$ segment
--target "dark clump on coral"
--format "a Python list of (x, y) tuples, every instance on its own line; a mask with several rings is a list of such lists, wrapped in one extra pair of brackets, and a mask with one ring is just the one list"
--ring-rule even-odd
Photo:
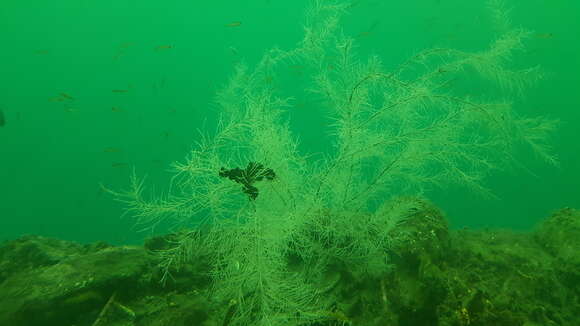
[(273, 180), (276, 175), (272, 169), (266, 168), (262, 164), (250, 161), (245, 169), (235, 168), (231, 169), (221, 168), (219, 175), (242, 185), (242, 191), (247, 194), (250, 200), (254, 200), (257, 198), (259, 190), (254, 185), (254, 183), (265, 179), (269, 180)]
[[(355, 272), (353, 267), (338, 261), (330, 264), (319, 287), (334, 303), (329, 311), (317, 313), (328, 318), (312, 324), (319, 326), (349, 325), (434, 326), (523, 326), (542, 325), (579, 326), (580, 296), (580, 240), (580, 210), (563, 209), (555, 213), (530, 233), (493, 230), (449, 230), (442, 213), (434, 205), (421, 206), (392, 231), (391, 237), (405, 240), (390, 245), (388, 251), (391, 267), (378, 274), (368, 275)], [(230, 326), (231, 315), (239, 313), (238, 303), (230, 298), (212, 296), (210, 281), (211, 265), (204, 263), (207, 259), (201, 253), (170, 273), (165, 285), (160, 284), (160, 258), (152, 253), (171, 250), (182, 233), (176, 233), (148, 240), (145, 247), (110, 246), (102, 243), (82, 245), (61, 240), (30, 236), (3, 243), (0, 248), (0, 325), (23, 326), (60, 325), (95, 326), (115, 325), (156, 326), (169, 325)], [(288, 262), (288, 270), (296, 272), (307, 262), (296, 259)], [(231, 177), (236, 178), (243, 174), (232, 171)], [(195, 235), (203, 238), (204, 232)]]

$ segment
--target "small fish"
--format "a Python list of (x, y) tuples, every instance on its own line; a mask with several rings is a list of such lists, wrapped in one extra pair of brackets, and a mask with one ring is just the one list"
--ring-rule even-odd
[(553, 37), (553, 33), (541, 33), (536, 35), (537, 38), (548, 39)]
[(302, 101), (297, 102), (294, 106), (296, 108), (304, 108), (306, 106), (306, 102)]
[(75, 99), (70, 95), (67, 93), (59, 93), (59, 95), (55, 97), (50, 98), (49, 101), (54, 102), (61, 102), (70, 100), (71, 101)]
[(156, 82), (153, 83), (153, 88), (155, 91), (159, 91), (165, 87), (166, 81), (166, 77), (163, 77), (160, 81)]
[(120, 59), (122, 55), (123, 56), (125, 53), (123, 51), (119, 51), (118, 53), (113, 56), (113, 60), (116, 61)]
[(374, 34), (376, 29), (380, 23), (380, 20), (374, 20), (367, 29), (361, 32), (356, 35), (356, 38), (365, 38), (373, 35)]
[(125, 43), (121, 43), (119, 47), (123, 49), (130, 47), (136, 44), (133, 42), (123, 42)]
[(373, 34), (369, 31), (364, 31), (359, 33), (354, 37), (359, 38), (366, 38), (371, 36)]
[(116, 162), (111, 164), (111, 167), (116, 168), (126, 167), (129, 164), (122, 162)]
[(50, 53), (50, 51), (48, 50), (38, 50), (34, 51), (34, 54), (39, 55), (46, 55)]
[(113, 112), (118, 112), (116, 113), (120, 112), (124, 112), (123, 111), (121, 108), (117, 107), (112, 107), (111, 110)]
[(166, 50), (171, 49), (174, 47), (171, 45), (160, 45), (156, 47), (155, 46), (155, 50), (159, 51), (162, 50)]
[(74, 98), (70, 95), (66, 93), (60, 93), (60, 96), (65, 99), (70, 100), (74, 100)]
[(112, 92), (115, 93), (126, 93), (130, 91), (127, 89), (113, 89)]
[(5, 117), (4, 113), (2, 109), (0, 109), (0, 127), (4, 127), (6, 123)]
[(272, 75), (268, 75), (264, 77), (263, 80), (264, 82), (269, 84), (274, 82), (274, 77)]
[(107, 153), (117, 153), (121, 152), (121, 149), (113, 147), (108, 147), (104, 149), (104, 152)]
[(239, 55), (239, 53), (238, 49), (233, 46), (230, 46), (228, 49), (232, 55), (237, 56)]
[(228, 27), (237, 27), (241, 26), (242, 22), (238, 21), (234, 21), (234, 22), (229, 23), (224, 26)]
[(113, 60), (117, 60), (119, 59), (126, 54), (128, 49), (136, 44), (133, 42), (124, 42), (119, 45), (115, 55), (114, 54)]
[(353, 0), (355, 1), (351, 1), (350, 4), (348, 4), (347, 8), (353, 8), (358, 6), (364, 2), (361, 0)]

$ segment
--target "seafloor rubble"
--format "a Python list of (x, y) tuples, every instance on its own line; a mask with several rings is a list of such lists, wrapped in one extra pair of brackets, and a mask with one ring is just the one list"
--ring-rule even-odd
[[(521, 233), (499, 230), (449, 230), (443, 216), (436, 208), (418, 212), (394, 231), (413, 235), (407, 241), (391, 248), (392, 267), (379, 278), (369, 278), (354, 274), (345, 266), (338, 264), (328, 269), (324, 290), (337, 301), (326, 315), (328, 319), (315, 325), (384, 325), (397, 326), (464, 325), (525, 326), (540, 325), (580, 325), (580, 210), (566, 208), (553, 213), (532, 232)], [(228, 325), (235, 310), (235, 302), (212, 298), (207, 262), (201, 257), (178, 271), (173, 271), (172, 276), (163, 286), (159, 281), (158, 257), (151, 253), (170, 244), (171, 235), (148, 240), (143, 247), (113, 246), (103, 243), (86, 245), (36, 236), (26, 236), (0, 245), (0, 325), (23, 326), (51, 325), (104, 326)]]

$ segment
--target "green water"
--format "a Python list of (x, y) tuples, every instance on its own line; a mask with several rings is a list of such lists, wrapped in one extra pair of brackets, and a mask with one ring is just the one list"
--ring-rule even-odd
[[(36, 234), (86, 242), (100, 240), (122, 243), (139, 241), (146, 233), (139, 233), (129, 216), (120, 219), (124, 207), (100, 190), (99, 183), (115, 189), (126, 188), (132, 168), (162, 191), (171, 161), (182, 160), (198, 137), (198, 129), (211, 133), (218, 111), (212, 102), (216, 90), (225, 83), (235, 63), (242, 60), (251, 65), (270, 47), (290, 48), (301, 38), (304, 1), (251, 0), (247, 1), (174, 1), (170, 4), (154, 1), (9, 1), (3, 2), (0, 12), (0, 107), (6, 119), (0, 131), (0, 239), (12, 239), (24, 234)], [(499, 198), (486, 199), (460, 188), (435, 189), (426, 195), (446, 211), (448, 218), (455, 227), (505, 227), (527, 230), (555, 209), (567, 206), (580, 208), (580, 149), (577, 128), (580, 122), (578, 85), (580, 81), (579, 3), (571, 0), (508, 2), (514, 24), (534, 31), (516, 65), (524, 67), (540, 65), (546, 77), (522, 97), (512, 98), (519, 113), (532, 116), (543, 115), (563, 121), (552, 139), (554, 152), (560, 159), (560, 167), (551, 167), (524, 150), (517, 155), (525, 169), (495, 173), (485, 183)], [(378, 54), (386, 67), (395, 66), (422, 49), (437, 46), (470, 50), (485, 49), (490, 40), (490, 29), (482, 1), (435, 0), (409, 1), (361, 1), (353, 1), (351, 13), (343, 23), (344, 34), (356, 38), (359, 55)], [(280, 78), (291, 86), (280, 91), (295, 98), (290, 118), (293, 129), (300, 135), (302, 152), (324, 152), (329, 145), (322, 130), (327, 123), (317, 101), (300, 90), (308, 81), (300, 65), (289, 64), (280, 72)], [(476, 95), (486, 94), (483, 86)]]

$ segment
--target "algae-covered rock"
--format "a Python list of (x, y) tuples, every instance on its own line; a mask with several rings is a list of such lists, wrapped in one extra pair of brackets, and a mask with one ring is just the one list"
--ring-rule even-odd
[[(109, 298), (117, 292), (121, 292), (127, 295), (138, 288), (140, 279), (149, 267), (149, 259), (144, 249), (135, 247), (98, 247), (84, 246), (64, 241), (34, 237), (28, 237), (8, 243), (0, 249), (4, 257), (10, 256), (11, 260), (3, 265), (6, 269), (0, 269), (0, 274), (6, 277), (0, 283), (0, 325), (22, 326), (49, 325), (85, 325), (90, 320), (95, 320)], [(24, 266), (20, 271), (14, 270), (17, 265)]]

